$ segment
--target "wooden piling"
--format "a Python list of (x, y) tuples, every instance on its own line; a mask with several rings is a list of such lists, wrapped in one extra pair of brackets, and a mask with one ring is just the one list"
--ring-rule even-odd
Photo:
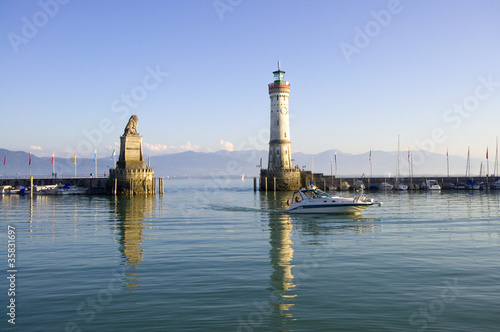
[(159, 179), (159, 192), (162, 196), (164, 193), (164, 179), (165, 178), (161, 177)]
[(254, 192), (257, 191), (256, 178), (255, 176), (253, 179), (253, 186)]

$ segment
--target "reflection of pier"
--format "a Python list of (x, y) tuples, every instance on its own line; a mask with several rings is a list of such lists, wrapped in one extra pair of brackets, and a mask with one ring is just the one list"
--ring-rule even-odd
[(130, 272), (126, 274), (129, 281), (127, 287), (132, 288), (136, 287), (139, 281), (135, 272), (137, 265), (142, 262), (144, 253), (142, 246), (143, 236), (142, 232), (144, 227), (143, 223), (145, 218), (145, 214), (149, 211), (153, 211), (154, 200), (154, 196), (140, 196), (117, 198), (114, 200), (115, 206), (115, 212), (118, 216), (120, 252), (122, 252), (126, 261), (126, 264), (131, 266)]

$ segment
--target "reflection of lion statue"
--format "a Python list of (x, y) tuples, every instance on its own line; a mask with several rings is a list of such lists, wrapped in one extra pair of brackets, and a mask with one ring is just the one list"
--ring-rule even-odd
[(137, 129), (138, 118), (137, 115), (132, 115), (129, 120), (124, 130), (124, 135), (134, 134), (138, 134)]

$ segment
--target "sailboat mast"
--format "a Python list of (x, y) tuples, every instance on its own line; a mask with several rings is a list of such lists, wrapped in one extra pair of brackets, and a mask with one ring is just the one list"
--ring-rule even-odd
[(467, 162), (466, 167), (466, 175), (464, 175), (468, 178), (470, 178), (470, 146), (468, 146)]
[(412, 185), (411, 178), (411, 172), (410, 157), (410, 147), (408, 147), (408, 166), (409, 178), (410, 184), (409, 182), (410, 187)]
[(498, 178), (499, 173), (498, 168), (499, 164), (498, 166), (498, 135), (496, 138), (496, 149), (495, 166), (495, 176), (497, 176)]
[(314, 183), (314, 174), (313, 170), (314, 166), (314, 156), (312, 156), (311, 176), (311, 187)]
[(396, 181), (400, 180), (399, 179), (399, 175), (400, 159), (400, 136), (398, 133), (398, 147), (397, 164), (397, 174)]
[(448, 146), (447, 148), (447, 154), (446, 152), (447, 160), (447, 176), (449, 179), (450, 174), (449, 176), (449, 157)]
[(333, 189), (333, 152), (331, 155), (331, 186)]

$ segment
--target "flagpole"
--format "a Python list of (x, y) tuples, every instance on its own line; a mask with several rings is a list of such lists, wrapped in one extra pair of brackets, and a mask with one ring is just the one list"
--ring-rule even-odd
[(97, 159), (96, 154), (96, 150), (95, 148), (94, 160), (95, 166), (95, 170), (94, 177), (97, 177)]
[(77, 176), (77, 171), (76, 156), (76, 151), (74, 154), (74, 161), (75, 175), (75, 179)]
[(54, 153), (53, 151), (52, 162), (52, 166), (53, 170), (52, 174), (52, 178), (55, 178), (55, 168), (54, 157)]
[(29, 159), (29, 173), (31, 179), (31, 174), (32, 176), (31, 171), (31, 154), (30, 152)]

